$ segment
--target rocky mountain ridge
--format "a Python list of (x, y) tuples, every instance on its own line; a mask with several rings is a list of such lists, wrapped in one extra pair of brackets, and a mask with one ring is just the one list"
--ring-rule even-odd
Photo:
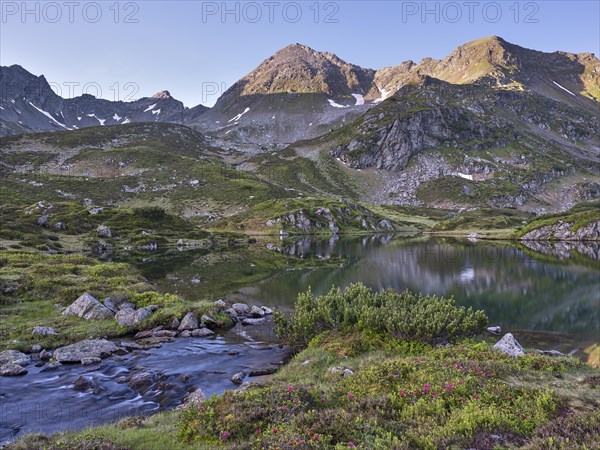
[(120, 125), (136, 122), (153, 122), (184, 123), (188, 117), (197, 117), (208, 108), (201, 105), (191, 109), (184, 107), (183, 103), (173, 98), (167, 90), (161, 91), (150, 97), (145, 97), (129, 102), (100, 99), (88, 94), (66, 99), (56, 94), (44, 76), (36, 77), (20, 66), (15, 65), (8, 67), (0, 66), (0, 136), (33, 132), (74, 130), (93, 126)]

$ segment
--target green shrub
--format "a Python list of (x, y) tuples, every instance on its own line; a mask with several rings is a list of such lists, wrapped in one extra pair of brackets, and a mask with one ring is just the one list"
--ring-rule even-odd
[(168, 307), (175, 306), (179, 305), (183, 303), (183, 299), (176, 295), (167, 293), (163, 294), (155, 292), (146, 292), (134, 294), (129, 300), (139, 308), (154, 305), (161, 307)]
[(343, 292), (338, 288), (333, 288), (325, 295), (315, 298), (310, 290), (299, 295), (295, 304), (295, 313), (288, 319), (280, 313), (275, 315), (276, 331), (281, 338), (292, 347), (297, 348), (305, 347), (312, 338), (327, 330), (346, 329), (352, 327), (384, 334), (393, 338), (432, 344), (454, 341), (462, 337), (477, 334), (489, 322), (483, 311), (475, 311), (456, 305), (453, 299), (438, 298), (437, 296), (425, 296), (407, 291), (401, 293), (391, 290), (373, 291), (361, 284), (353, 284)]

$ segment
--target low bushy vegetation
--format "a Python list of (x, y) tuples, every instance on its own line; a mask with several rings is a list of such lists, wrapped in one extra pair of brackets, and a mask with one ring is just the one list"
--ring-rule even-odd
[(439, 298), (435, 296), (425, 296), (407, 291), (400, 293), (390, 290), (375, 292), (360, 284), (355, 284), (343, 291), (335, 287), (325, 295), (315, 298), (310, 291), (300, 294), (296, 302), (294, 314), (288, 319), (280, 313), (276, 315), (277, 332), (284, 341), (294, 348), (306, 346), (309, 341), (323, 331), (353, 328), (387, 335), (391, 338), (432, 344), (439, 343), (452, 342), (462, 337), (477, 334), (487, 323), (487, 318), (483, 312), (457, 306), (453, 299)]

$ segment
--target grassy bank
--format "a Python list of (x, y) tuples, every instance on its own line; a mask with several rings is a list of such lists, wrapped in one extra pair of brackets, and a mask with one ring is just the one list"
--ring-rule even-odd
[[(13, 449), (38, 448), (108, 449), (211, 448), (305, 448), (434, 449), (449, 448), (594, 449), (600, 445), (596, 427), (600, 417), (597, 391), (600, 380), (600, 372), (571, 357), (552, 357), (529, 353), (516, 359), (493, 349), (490, 341), (467, 338), (486, 324), (484, 314), (458, 307), (449, 300), (388, 291), (374, 293), (355, 285), (344, 293), (335, 290), (316, 300), (308, 293), (299, 296), (294, 316), (277, 318), (279, 333), (299, 350), (294, 359), (269, 380), (240, 391), (230, 391), (178, 412), (168, 412), (149, 417), (128, 418), (114, 424), (89, 429), (82, 432), (57, 434), (52, 436), (31, 435), (9, 446)], [(391, 304), (399, 308), (394, 320), (386, 320)]]

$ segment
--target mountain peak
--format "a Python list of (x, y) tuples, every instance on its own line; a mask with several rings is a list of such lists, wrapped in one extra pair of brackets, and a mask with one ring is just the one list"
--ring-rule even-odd
[(153, 95), (152, 98), (159, 99), (168, 99), (173, 98), (168, 90), (162, 90)]
[(321, 93), (332, 97), (343, 96), (348, 96), (352, 93), (367, 95), (370, 89), (374, 71), (350, 64), (342, 60), (332, 53), (317, 51), (303, 44), (295, 43), (283, 48), (265, 60), (255, 69), (240, 80), (232, 91), (237, 95), (294, 94)]

